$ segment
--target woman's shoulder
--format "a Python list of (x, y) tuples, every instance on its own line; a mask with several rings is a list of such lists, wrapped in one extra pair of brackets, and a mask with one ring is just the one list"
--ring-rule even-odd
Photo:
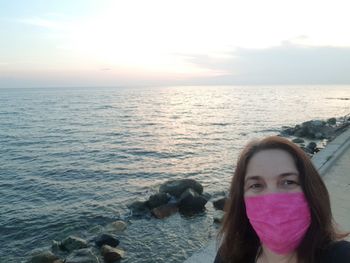
[(343, 240), (342, 241), (332, 242), (334, 243), (330, 244), (326, 254), (326, 259), (325, 263), (349, 263), (350, 261), (350, 242)]

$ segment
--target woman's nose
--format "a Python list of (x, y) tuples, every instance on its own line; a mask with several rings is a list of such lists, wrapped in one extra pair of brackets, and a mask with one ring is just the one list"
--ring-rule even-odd
[(275, 184), (274, 184), (270, 183), (272, 184), (267, 184), (265, 190), (265, 192), (266, 194), (271, 193), (279, 193), (283, 191), (283, 189), (282, 189)]

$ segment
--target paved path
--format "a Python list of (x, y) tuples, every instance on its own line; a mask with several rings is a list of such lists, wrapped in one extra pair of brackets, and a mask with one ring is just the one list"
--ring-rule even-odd
[(348, 147), (342, 154), (326, 172), (324, 178), (327, 187), (330, 194), (332, 210), (334, 217), (336, 221), (344, 231), (350, 231), (350, 147)]
[[(315, 155), (312, 160), (315, 166), (323, 177), (329, 192), (331, 201), (333, 215), (341, 230), (346, 231), (350, 231), (350, 129), (341, 134), (326, 146), (327, 147)], [(214, 239), (206, 246), (186, 260), (184, 263), (213, 263), (216, 252), (216, 243)]]

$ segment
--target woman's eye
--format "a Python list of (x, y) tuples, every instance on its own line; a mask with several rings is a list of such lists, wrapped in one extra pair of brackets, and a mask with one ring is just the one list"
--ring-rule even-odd
[(282, 183), (282, 184), (287, 186), (292, 185), (299, 185), (296, 181), (290, 180), (284, 180)]
[(253, 184), (249, 187), (253, 189), (258, 189), (262, 187), (262, 184), (256, 183), (257, 184)]

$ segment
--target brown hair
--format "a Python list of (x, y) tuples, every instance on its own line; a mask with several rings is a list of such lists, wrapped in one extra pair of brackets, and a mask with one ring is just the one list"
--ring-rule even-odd
[(333, 222), (331, 211), (329, 195), (325, 185), (322, 179), (309, 158), (302, 149), (295, 144), (286, 139), (276, 136), (271, 136), (260, 140), (251, 142), (245, 147), (239, 157), (231, 184), (228, 201), (225, 206), (226, 213), (218, 237), (221, 242), (219, 254), (224, 262), (249, 262), (249, 259), (256, 254), (260, 245), (259, 239), (249, 221), (246, 214), (244, 200), (244, 183), (248, 162), (254, 154), (260, 151), (270, 149), (279, 149), (287, 151), (294, 158), (296, 166), (299, 172), (299, 179), (302, 189), (310, 207), (311, 217), (311, 224), (303, 240), (297, 249), (298, 262), (305, 262), (312, 263), (319, 262), (319, 257), (331, 242), (346, 235), (337, 234)]

